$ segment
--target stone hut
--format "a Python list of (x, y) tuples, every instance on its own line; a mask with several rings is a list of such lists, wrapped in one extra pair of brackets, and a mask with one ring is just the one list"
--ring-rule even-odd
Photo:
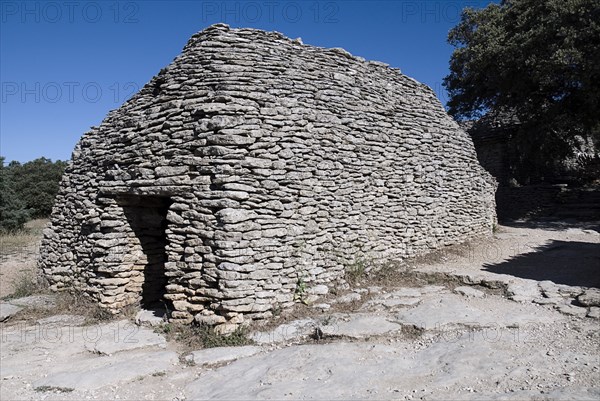
[(458, 123), (472, 138), (476, 151), (479, 163), (487, 171), (494, 177), (500, 186), (508, 185), (509, 180), (511, 176), (509, 156), (509, 143), (513, 131), (513, 127), (493, 126), (480, 121), (475, 122), (471, 121)]
[(449, 117), (431, 89), (384, 64), (352, 56), (344, 50), (312, 47), (277, 33), (248, 29), (233, 29), (219, 23), (191, 37), (181, 54), (120, 108), (109, 113), (99, 127), (93, 127), (78, 143), (64, 177), (41, 249), (40, 268), (54, 290), (81, 289), (114, 313), (128, 304), (167, 302), (174, 319), (212, 324), (239, 324), (245, 319), (268, 318), (274, 309), (292, 306), (299, 290), (323, 289), (344, 279), (345, 269), (360, 261), (405, 258), (490, 233), (495, 222), (495, 181), (479, 165), (471, 138)]

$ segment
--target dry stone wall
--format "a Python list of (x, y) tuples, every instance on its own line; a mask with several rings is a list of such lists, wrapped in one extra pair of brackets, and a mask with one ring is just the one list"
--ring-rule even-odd
[(239, 324), (245, 319), (270, 317), (273, 309), (291, 306), (300, 281), (310, 287), (342, 280), (345, 269), (357, 260), (399, 259), (490, 233), (495, 222), (495, 181), (479, 166), (471, 140), (446, 113), (431, 89), (379, 62), (368, 62), (341, 50), (308, 46), (277, 33), (215, 25), (193, 36), (179, 56), (156, 76), (140, 92), (80, 139), (63, 179), (49, 227), (45, 232), (40, 264), (53, 289), (81, 289), (113, 312), (132, 303), (168, 302), (175, 319), (218, 324)]

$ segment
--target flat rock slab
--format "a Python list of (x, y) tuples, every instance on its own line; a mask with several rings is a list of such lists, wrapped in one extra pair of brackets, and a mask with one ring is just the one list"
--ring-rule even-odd
[(424, 293), (420, 290), (422, 289), (414, 288), (401, 288), (401, 289), (382, 295), (381, 298), (396, 298), (415, 297), (419, 297)]
[(510, 299), (520, 302), (532, 302), (533, 300), (541, 297), (541, 294), (538, 282), (529, 280), (522, 280), (510, 283), (507, 288), (507, 291)]
[(136, 324), (140, 325), (153, 326), (157, 326), (162, 324), (167, 321), (167, 310), (146, 310), (144, 309), (139, 311), (136, 315), (135, 320)]
[[(288, 347), (252, 357), (239, 360), (221, 368), (206, 373), (186, 387), (186, 399), (248, 400), (257, 399), (340, 399), (373, 398), (369, 391), (378, 385), (374, 381), (389, 379), (402, 370), (409, 370), (411, 362), (393, 347), (384, 345), (335, 343), (323, 345), (307, 345)], [(385, 398), (378, 394), (378, 399)]]
[(104, 355), (111, 355), (120, 352), (149, 347), (166, 348), (166, 339), (162, 336), (149, 329), (131, 323), (128, 321), (124, 320), (104, 325), (94, 326), (94, 333), (97, 339), (96, 341), (86, 343), (86, 349), (91, 352)]
[(600, 319), (600, 307), (590, 307), (588, 312), (586, 316), (590, 318)]
[(191, 353), (189, 360), (200, 366), (213, 365), (230, 362), (242, 358), (251, 356), (259, 353), (264, 350), (260, 347), (254, 346), (244, 346), (240, 347), (222, 347), (199, 350)]
[(401, 312), (396, 315), (397, 320), (403, 324), (409, 324), (422, 329), (429, 330), (437, 329), (443, 326), (452, 325), (469, 325), (486, 326), (494, 321), (483, 311), (471, 306), (462, 300), (462, 297), (454, 296), (446, 296), (438, 299), (429, 299), (415, 307)]
[(71, 315), (64, 314), (60, 315), (56, 315), (41, 319), (40, 319), (35, 322), (42, 325), (55, 325), (76, 326), (80, 326), (84, 324), (86, 320), (85, 316), (78, 315)]
[(325, 336), (340, 336), (352, 338), (365, 338), (384, 335), (401, 329), (402, 327), (397, 323), (391, 322), (384, 316), (375, 316), (368, 314), (353, 314), (345, 316), (339, 315), (335, 315), (328, 319), (327, 325), (319, 326)]
[(453, 290), (457, 293), (468, 297), (481, 298), (485, 296), (485, 293), (472, 287), (468, 286), (461, 286), (456, 288)]
[(554, 296), (546, 298), (540, 298), (533, 300), (534, 303), (542, 305), (560, 305), (568, 303), (568, 301), (564, 298), (559, 295), (555, 296)]
[[(583, 293), (584, 293), (584, 288), (580, 286), (567, 285), (561, 284), (557, 284), (557, 288), (560, 295), (562, 296), (569, 297), (573, 297), (571, 298), (577, 297)], [(597, 289), (591, 289), (590, 290), (594, 291)]]
[(572, 316), (582, 317), (586, 316), (588, 312), (587, 308), (579, 307), (572, 305), (557, 305), (556, 307), (558, 311), (564, 314)]
[(33, 387), (37, 389), (54, 388), (80, 390), (91, 390), (126, 382), (145, 376), (167, 371), (178, 363), (178, 355), (174, 352), (164, 351), (156, 352), (138, 352), (121, 354), (117, 356), (100, 356), (82, 361), (67, 364), (68, 370), (51, 374), (34, 382)]
[(549, 297), (554, 297), (559, 296), (559, 290), (557, 285), (553, 282), (548, 280), (544, 280), (539, 282), (538, 285), (544, 296)]
[(283, 342), (297, 341), (313, 333), (315, 329), (319, 326), (315, 320), (311, 319), (301, 319), (286, 323), (281, 325), (270, 331), (260, 332), (256, 332), (251, 335), (251, 339), (258, 344), (282, 343)]
[[(509, 334), (485, 341), (480, 332), (474, 335), (465, 335), (446, 341), (442, 340), (418, 351), (408, 344), (375, 344), (366, 342), (318, 344), (288, 347), (238, 360), (228, 365), (205, 373), (185, 388), (186, 399), (245, 400), (267, 399), (278, 400), (320, 399), (339, 400), (366, 400), (405, 399), (405, 395), (413, 388), (416, 392), (415, 399), (465, 399), (478, 400), (510, 395), (510, 390), (514, 385), (513, 379), (517, 376), (525, 378), (532, 374), (553, 378), (555, 367), (547, 367), (548, 357), (542, 352), (526, 354), (526, 366), (532, 366), (530, 374), (525, 371), (522, 350), (518, 348), (513, 335)], [(490, 392), (470, 393), (464, 389), (466, 377), (475, 387), (476, 379), (483, 378), (494, 384)], [(581, 363), (595, 364), (595, 356), (591, 355), (584, 357), (580, 355)]]
[(42, 309), (50, 309), (56, 307), (56, 297), (52, 295), (33, 295), (31, 296), (23, 297), (10, 300), (11, 304), (23, 307), (37, 308)]
[(384, 306), (389, 307), (387, 308), (392, 308), (400, 306), (412, 306), (417, 304), (420, 302), (420, 298), (405, 297), (402, 297), (398, 298), (392, 298), (384, 300), (380, 303)]
[(444, 286), (434, 285), (430, 285), (428, 286), (427, 286), (419, 288), (419, 291), (423, 293), (424, 294), (430, 294), (444, 292), (446, 288)]
[[(435, 330), (446, 326), (450, 327), (455, 326), (486, 327), (499, 326), (517, 326), (529, 323), (548, 323), (554, 321), (551, 312), (542, 313), (534, 306), (526, 308), (517, 303), (506, 301), (502, 306), (490, 304), (488, 308), (478, 303), (476, 307), (467, 299), (461, 296), (453, 294), (444, 294), (439, 297), (428, 298), (416, 307), (402, 311), (396, 315), (397, 321), (402, 324), (409, 324), (425, 330)], [(482, 302), (486, 299), (482, 299), (477, 302)]]
[(15, 315), (17, 313), (23, 309), (22, 307), (18, 306), (8, 303), (0, 303), (0, 322), (4, 321)]
[(369, 301), (364, 304), (361, 308), (361, 310), (368, 310), (373, 308), (377, 309), (378, 306), (382, 306), (388, 309), (397, 309), (402, 307), (413, 306), (420, 302), (420, 298), (406, 297), (400, 298), (374, 299)]
[(585, 306), (594, 307), (600, 307), (600, 290), (591, 288), (586, 290), (581, 294), (577, 298), (578, 302)]

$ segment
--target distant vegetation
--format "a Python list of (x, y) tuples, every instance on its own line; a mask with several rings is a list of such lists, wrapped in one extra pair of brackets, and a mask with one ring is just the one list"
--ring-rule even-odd
[(5, 158), (0, 156), (0, 231), (15, 231), (23, 228), (24, 224), (30, 219), (48, 217), (51, 212), (54, 200), (58, 190), (60, 180), (67, 163), (59, 160), (55, 162), (43, 157), (23, 164), (13, 161), (5, 165)]
[(451, 97), (448, 103), (449, 113), (459, 120), (478, 118), (487, 114), (511, 115), (516, 123), (510, 156), (516, 160), (516, 169), (524, 182), (539, 180), (558, 162), (569, 157), (578, 138), (591, 138), (597, 146), (600, 142), (600, 14), (600, 2), (596, 0), (503, 0), (498, 4), (493, 3), (482, 9), (466, 8), (458, 25), (449, 32), (448, 42), (455, 47), (450, 63), (450, 73), (443, 82)]

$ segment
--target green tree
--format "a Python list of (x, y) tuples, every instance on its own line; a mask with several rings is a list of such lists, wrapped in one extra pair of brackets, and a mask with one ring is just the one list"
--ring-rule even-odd
[(42, 157), (23, 164), (13, 161), (8, 166), (12, 183), (12, 187), (18, 198), (22, 200), (27, 208), (31, 209), (31, 218), (46, 217), (50, 215), (56, 194), (57, 194), (61, 177), (66, 166), (66, 162), (60, 161), (53, 162), (47, 158)]
[(23, 228), (24, 223), (30, 218), (30, 212), (15, 193), (12, 187), (8, 168), (4, 166), (4, 157), (0, 157), (0, 231), (13, 231)]
[(588, 136), (600, 141), (600, 0), (504, 0), (497, 4), (491, 4), (482, 9), (465, 8), (460, 23), (449, 32), (448, 42), (455, 47), (450, 62), (450, 74), (443, 80), (450, 97), (448, 104), (449, 113), (459, 120), (480, 117), (488, 113), (510, 113), (518, 122), (512, 143), (513, 159), (522, 178), (537, 179), (570, 153), (575, 135)]

